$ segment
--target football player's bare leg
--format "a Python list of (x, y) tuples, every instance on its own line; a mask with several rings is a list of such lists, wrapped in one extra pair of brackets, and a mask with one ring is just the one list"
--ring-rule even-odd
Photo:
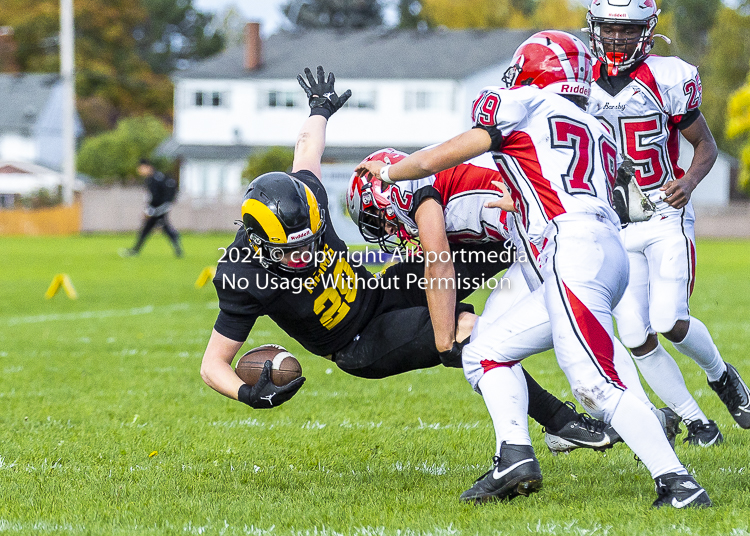
[(478, 316), (472, 313), (466, 312), (459, 313), (456, 329), (456, 335), (455, 337), (457, 342), (461, 343), (465, 341), (470, 337), (475, 324), (478, 318)]

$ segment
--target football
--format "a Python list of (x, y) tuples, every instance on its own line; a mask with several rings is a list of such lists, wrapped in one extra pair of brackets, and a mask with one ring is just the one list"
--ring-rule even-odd
[(240, 357), (235, 366), (235, 372), (242, 381), (251, 386), (257, 383), (264, 366), (265, 361), (269, 360), (273, 362), (271, 374), (271, 381), (277, 386), (284, 385), (301, 376), (302, 372), (300, 363), (294, 356), (281, 346), (269, 344), (252, 349)]

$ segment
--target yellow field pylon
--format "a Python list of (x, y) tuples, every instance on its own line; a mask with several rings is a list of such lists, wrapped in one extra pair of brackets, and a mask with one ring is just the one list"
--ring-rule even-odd
[(216, 272), (216, 268), (212, 266), (208, 266), (202, 270), (198, 278), (195, 283), (195, 288), (201, 288), (208, 282), (212, 280)]
[(69, 276), (66, 274), (62, 273), (54, 276), (53, 280), (45, 294), (45, 299), (50, 299), (56, 295), (61, 286), (69, 299), (76, 300), (78, 296), (73, 286)]

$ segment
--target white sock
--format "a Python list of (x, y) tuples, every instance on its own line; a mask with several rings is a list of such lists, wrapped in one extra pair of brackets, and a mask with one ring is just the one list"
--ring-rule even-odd
[(500, 455), (500, 447), (503, 441), (516, 445), (531, 445), (528, 429), (528, 395), (526, 383), (520, 363), (510, 367), (498, 367), (490, 370), (483, 375), (478, 384), (490, 415), (493, 421), (496, 437), (496, 455)]
[(726, 366), (706, 326), (699, 320), (690, 316), (689, 327), (686, 336), (680, 343), (672, 343), (676, 349), (683, 354), (693, 359), (707, 374), (708, 380), (713, 382), (719, 380), (726, 370)]
[(629, 353), (623, 344), (616, 337), (614, 340), (614, 363), (615, 369), (620, 379), (628, 389), (634, 395), (651, 409), (656, 409), (652, 402), (651, 402), (643, 389), (638, 372)]
[(643, 356), (634, 356), (639, 369), (645, 380), (659, 398), (663, 401), (684, 420), (689, 422), (699, 420), (707, 424), (708, 420), (688, 390), (680, 370), (671, 355), (657, 341), (657, 347), (651, 352)]
[(652, 478), (668, 473), (688, 474), (671, 447), (655, 414), (643, 404), (633, 395), (626, 390), (623, 394), (613, 415), (610, 423), (631, 449), (645, 465), (651, 474)]

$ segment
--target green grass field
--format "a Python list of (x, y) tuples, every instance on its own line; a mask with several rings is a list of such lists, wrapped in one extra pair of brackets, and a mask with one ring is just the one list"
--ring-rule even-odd
[[(0, 238), (0, 534), (69, 534), (430, 535), (477, 534), (750, 534), (750, 431), (739, 430), (694, 363), (677, 356), (687, 382), (705, 412), (721, 426), (726, 444), (706, 449), (677, 445), (677, 454), (709, 492), (716, 508), (701, 511), (651, 510), (655, 494), (650, 476), (623, 444), (605, 454), (579, 451), (555, 458), (546, 449), (539, 426), (532, 424), (532, 437), (544, 474), (544, 489), (533, 497), (478, 507), (459, 504), (458, 497), (488, 466), (494, 450), (494, 433), (482, 399), (471, 390), (460, 371), (436, 368), (378, 381), (349, 377), (323, 358), (311, 356), (268, 321), (259, 321), (246, 348), (269, 342), (282, 343), (300, 359), (308, 382), (292, 401), (275, 410), (257, 411), (212, 392), (199, 377), (200, 361), (218, 309), (212, 285), (197, 290), (193, 284), (203, 268), (215, 264), (229, 235), (187, 235), (185, 259), (174, 259), (164, 237), (152, 237), (140, 258), (121, 259), (116, 251), (131, 244), (132, 235), (61, 238)], [(702, 242), (698, 244), (698, 277), (692, 302), (693, 314), (707, 324), (724, 356), (750, 380), (750, 242)], [(573, 399), (551, 353), (530, 358), (525, 364), (545, 387), (565, 400)], [(71, 302), (62, 292), (49, 301), (43, 296), (55, 273), (69, 273), (80, 299)]]

